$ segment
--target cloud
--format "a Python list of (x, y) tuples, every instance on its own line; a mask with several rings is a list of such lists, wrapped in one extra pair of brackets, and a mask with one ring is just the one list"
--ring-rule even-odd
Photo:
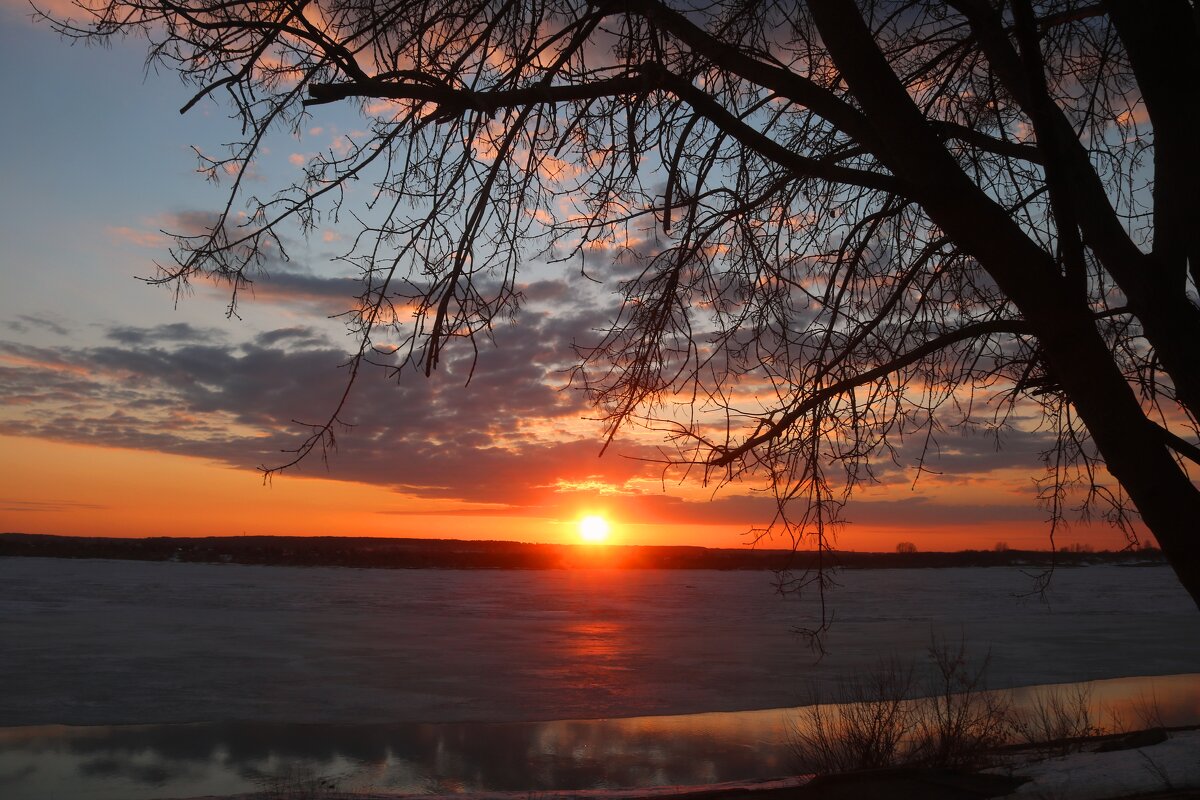
[(200, 328), (187, 323), (170, 323), (147, 328), (132, 326), (111, 326), (106, 332), (106, 337), (123, 345), (138, 346), (179, 342), (220, 341), (225, 338), (225, 332), (216, 328)]
[(171, 246), (175, 236), (200, 236), (206, 234), (217, 217), (212, 211), (184, 210), (173, 212), (167, 212), (141, 220), (141, 227), (121, 226), (106, 226), (105, 231), (111, 240), (154, 249), (165, 250)]
[[(300, 267), (279, 264), (268, 271), (254, 277), (250, 286), (242, 289), (241, 301), (252, 299), (257, 302), (285, 305), (314, 306), (324, 314), (338, 314), (356, 306), (356, 298), (361, 291), (360, 283), (354, 278), (318, 276)], [(228, 292), (230, 286), (224, 282), (213, 282), (219, 291)]]
[[(589, 307), (573, 283), (546, 279), (520, 287), (527, 307), (515, 323), (494, 329), (494, 347), (481, 339), (479, 356), (461, 341), (452, 343), (431, 379), (412, 369), (396, 379), (387, 369), (364, 369), (342, 417), (354, 427), (336, 430), (338, 448), (324, 464), (317, 454), (299, 466), (299, 473), (389, 487), (444, 511), (447, 504), (461, 505), (461, 514), (515, 514), (556, 518), (575, 515), (581, 507), (602, 505), (615, 517), (629, 522), (745, 526), (768, 523), (776, 510), (772, 498), (736, 487), (716, 499), (681, 497), (658, 490), (661, 466), (621, 455), (656, 458), (649, 445), (626, 439), (601, 459), (600, 424), (580, 420), (598, 415), (582, 392), (563, 388), (566, 368), (576, 363), (573, 343), (593, 341), (612, 313), (601, 306)], [(323, 423), (336, 406), (347, 381), (345, 345), (315, 327), (293, 324), (235, 341), (226, 330), (179, 323), (153, 326), (113, 325), (91, 346), (63, 348), (0, 341), (0, 433), (204, 457), (243, 468), (284, 464), (306, 436), (301, 423)], [(882, 489), (884, 499), (858, 498), (845, 510), (848, 521), (859, 526), (932, 525), (1040, 521), (1045, 513), (1033, 501), (1006, 504), (1007, 495), (973, 505), (955, 497), (893, 499)], [(940, 451), (927, 465), (945, 473), (937, 482), (969, 481), (1002, 469), (1038, 467), (1037, 454), (1047, 443), (1043, 433), (1007, 432), (999, 449), (993, 436), (951, 431), (940, 435)], [(340, 297), (347, 281), (285, 271), (271, 278), (279, 297)], [(921, 437), (904, 442), (903, 461), (914, 461)], [(43, 324), (35, 318), (9, 323), (9, 327)]]
[[(46, 13), (58, 19), (72, 19), (78, 21), (84, 21), (92, 19), (90, 15), (82, 11), (76, 0), (38, 0), (35, 4), (38, 11)], [(40, 25), (44, 24), (38, 15), (33, 13), (29, 0), (0, 0), (0, 8), (7, 8), (17, 12), (17, 16), (26, 20), (29, 24)]]
[(71, 332), (66, 326), (54, 320), (41, 316), (36, 316), (25, 314), (21, 314), (4, 323), (5, 327), (18, 333), (28, 333), (40, 330), (47, 331), (58, 336), (69, 336)]
[(524, 284), (520, 289), (522, 296), (526, 302), (539, 303), (553, 303), (571, 299), (570, 285), (564, 280), (542, 280)]
[[(937, 473), (936, 480), (942, 484), (971, 482), (1003, 470), (1020, 470), (1028, 474), (1038, 473), (1043, 467), (1042, 454), (1052, 449), (1055, 439), (1049, 431), (1011, 427), (1001, 431), (967, 430), (956, 429), (939, 433), (936, 438), (936, 446), (930, 448), (925, 457), (925, 468)], [(900, 463), (911, 467), (916, 465), (920, 459), (923, 444), (917, 443), (921, 436), (906, 441), (900, 449)]]
[(0, 498), (0, 511), (11, 512), (28, 512), (39, 513), (84, 510), (102, 510), (109, 507), (99, 504), (74, 502), (66, 501), (33, 501), (10, 498)]
[(938, 526), (958, 526), (965, 527), (985, 523), (1040, 523), (1046, 520), (1046, 510), (1033, 501), (1032, 496), (1026, 503), (961, 503), (934, 501), (927, 497), (915, 496), (897, 500), (857, 500), (846, 507), (845, 517), (849, 523), (868, 526), (890, 526), (902, 520), (904, 525), (917, 527)]
[[(352, 278), (317, 274), (302, 262), (282, 260), (278, 254), (264, 253), (264, 263), (261, 269), (250, 271), (244, 276), (249, 282), (249, 286), (242, 288), (242, 299), (252, 299), (259, 302), (296, 305), (317, 306), (323, 313), (336, 314), (351, 308), (361, 291), (359, 280)], [(163, 213), (152, 219), (144, 220), (144, 225), (154, 231), (125, 228), (109, 228), (110, 234), (125, 241), (166, 251), (174, 242), (174, 237), (202, 237), (207, 235), (217, 216), (211, 211), (191, 209)], [(230, 292), (230, 283), (224, 279), (200, 276), (204, 281), (222, 293)], [(338, 240), (337, 232), (328, 231), (321, 238), (327, 242)], [(228, 226), (231, 237), (237, 233), (236, 220)]]
[(271, 347), (285, 342), (292, 347), (319, 347), (329, 343), (323, 333), (306, 326), (295, 327), (285, 328), (264, 332), (255, 337), (255, 343), (263, 347)]
[(117, 242), (122, 242), (132, 244), (136, 246), (157, 249), (166, 249), (170, 244), (172, 239), (158, 231), (150, 231), (137, 229), (126, 226), (110, 226), (105, 229), (110, 238)]
[[(67, 441), (209, 457), (240, 467), (280, 464), (304, 436), (294, 421), (322, 422), (335, 407), (345, 383), (347, 354), (310, 327), (294, 327), (268, 331), (248, 341), (232, 344), (222, 332), (181, 323), (151, 327), (117, 326), (106, 330), (106, 344), (69, 350), (7, 342), (0, 344), (0, 392), (6, 399), (0, 432)], [(465, 347), (452, 348), (432, 379), (409, 373), (398, 383), (381, 370), (365, 370), (344, 415), (356, 427), (339, 433), (339, 449), (326, 466), (316, 457), (302, 465), (301, 472), (392, 487), (418, 497), (529, 507), (554, 499), (554, 481), (593, 478), (620, 485), (641, 473), (641, 463), (614, 457), (599, 459), (600, 442), (565, 431), (587, 410), (581, 393), (557, 390), (578, 320), (564, 321), (530, 312), (520, 325), (497, 330), (497, 347), (482, 354), (469, 385), (465, 385), (473, 354)]]

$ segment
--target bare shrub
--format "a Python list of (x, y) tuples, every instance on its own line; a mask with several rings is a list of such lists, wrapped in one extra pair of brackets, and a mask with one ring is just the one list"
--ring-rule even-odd
[(934, 668), (930, 681), (930, 694), (916, 703), (916, 734), (909, 760), (940, 766), (965, 766), (980, 764), (988, 751), (1008, 741), (1011, 727), (1011, 702), (1006, 694), (988, 691), (985, 678), (990, 660), (990, 653), (976, 667), (970, 664), (964, 639), (953, 645), (934, 637), (928, 652)]
[(1136, 701), (1133, 708), (1140, 730), (1161, 729), (1166, 727), (1159, 702), (1154, 694), (1148, 696), (1141, 694)]
[[(1096, 737), (1129, 731), (1117, 709), (1093, 703), (1093, 685), (1085, 683), (1040, 687), (1032, 691), (1027, 702), (1016, 703), (1012, 690), (994, 691), (987, 689), (986, 676), (991, 654), (973, 664), (963, 640), (953, 643), (933, 638), (927, 652), (932, 666), (928, 682), (921, 687), (914, 679), (914, 667), (895, 660), (882, 662), (873, 673), (840, 682), (838, 704), (815, 704), (802, 708), (789, 723), (793, 753), (799, 770), (830, 773), (908, 765), (979, 768), (992, 762), (1012, 745), (1033, 748), (1048, 755), (1061, 755), (1080, 750)], [(1142, 697), (1132, 708), (1138, 731), (1163, 727), (1163, 719), (1155, 697)], [(911, 695), (923, 688), (928, 693), (915, 699)]]
[(1120, 734), (1126, 733), (1160, 731), (1166, 728), (1161, 706), (1152, 690), (1149, 695), (1143, 692), (1129, 701), (1102, 708), (1103, 727), (1107, 733)]
[(841, 681), (839, 705), (814, 704), (801, 709), (799, 718), (791, 721), (793, 754), (802, 770), (826, 773), (885, 767), (906, 761), (915, 727), (914, 703), (907, 698), (912, 688), (912, 669), (894, 660), (881, 663), (876, 672)]
[(1092, 702), (1092, 688), (1090, 684), (1073, 684), (1039, 688), (1033, 693), (1033, 703), (1013, 716), (1012, 731), (1019, 741), (1056, 753), (1067, 753), (1077, 748), (1081, 740), (1108, 732), (1100, 723), (1093, 711)]
[(989, 752), (1012, 739), (1011, 701), (1007, 693), (988, 691), (985, 678), (990, 657), (973, 666), (963, 639), (954, 644), (934, 638), (927, 652), (933, 667), (924, 697), (910, 699), (917, 687), (913, 667), (894, 660), (882, 663), (874, 673), (840, 683), (840, 705), (813, 705), (803, 708), (791, 724), (793, 750), (799, 769), (824, 773), (912, 764), (959, 767), (985, 764)]

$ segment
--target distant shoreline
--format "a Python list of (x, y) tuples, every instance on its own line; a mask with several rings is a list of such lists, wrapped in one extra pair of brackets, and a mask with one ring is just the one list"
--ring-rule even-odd
[(112, 538), (13, 533), (0, 533), (0, 557), (90, 558), (201, 563), (400, 569), (536, 570), (583, 568), (756, 570), (800, 572), (821, 566), (853, 569), (939, 568), (958, 567), (1065, 567), (1098, 564), (1153, 565), (1166, 563), (1158, 549), (1090, 552), (1010, 550), (972, 550), (947, 552), (877, 553), (842, 551), (811, 552), (776, 549), (711, 548), (687, 546), (585, 545), (410, 538), (269, 536)]

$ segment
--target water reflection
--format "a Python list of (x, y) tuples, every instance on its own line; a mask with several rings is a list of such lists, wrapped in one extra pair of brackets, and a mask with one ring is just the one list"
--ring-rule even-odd
[[(794, 771), (788, 741), (789, 709), (543, 723), (363, 725), (248, 723), (99, 727), (48, 726), (0, 729), (0, 795), (10, 800), (59, 796), (127, 800), (244, 792), (322, 782), (347, 790), (382, 790), (422, 792), (604, 788), (703, 783), (787, 774)], [(1115, 709), (1126, 722), (1136, 723), (1143, 708), (1154, 703), (1164, 725), (1200, 723), (1200, 674), (1100, 681), (1092, 683), (1091, 700), (1097, 708)], [(1036, 694), (1035, 690), (1017, 690), (1017, 703)]]

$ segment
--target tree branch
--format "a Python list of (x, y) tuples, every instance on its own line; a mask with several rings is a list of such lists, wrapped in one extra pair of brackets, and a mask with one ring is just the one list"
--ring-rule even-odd
[(761, 432), (751, 437), (735, 448), (724, 450), (719, 457), (709, 461), (709, 466), (727, 466), (760, 445), (781, 435), (802, 416), (837, 395), (871, 382), (912, 364), (949, 346), (969, 339), (1002, 333), (1017, 335), (1030, 335), (1034, 333), (1032, 326), (1021, 320), (995, 320), (974, 323), (931, 340), (875, 368), (841, 380), (815, 391), (792, 408), (777, 421)]
[(864, 115), (831, 91), (788, 69), (756, 59), (698, 26), (682, 14), (655, 0), (621, 0), (612, 5), (626, 13), (639, 15), (659, 26), (716, 66), (807, 108), (871, 149), (876, 150), (878, 144), (875, 133)]
[(931, 120), (930, 125), (942, 139), (954, 139), (976, 147), (983, 151), (1036, 164), (1044, 164), (1044, 158), (1036, 146), (1013, 141), (1008, 141), (991, 136), (970, 127), (946, 120)]
[(503, 109), (574, 102), (629, 95), (642, 95), (655, 90), (669, 92), (685, 102), (695, 111), (751, 150), (789, 170), (798, 176), (832, 181), (906, 196), (908, 192), (904, 184), (891, 175), (845, 167), (798, 154), (771, 139), (730, 112), (703, 90), (657, 63), (650, 62), (636, 66), (636, 73), (583, 84), (565, 84), (490, 91), (475, 91), (425, 83), (377, 81), (309, 85), (310, 105), (329, 103), (352, 97), (369, 97), (396, 100), (414, 100), (437, 104), (434, 120), (443, 121), (471, 112), (492, 115)]
[(1155, 434), (1171, 449), (1194, 462), (1200, 465), (1200, 448), (1152, 420), (1147, 419)]

